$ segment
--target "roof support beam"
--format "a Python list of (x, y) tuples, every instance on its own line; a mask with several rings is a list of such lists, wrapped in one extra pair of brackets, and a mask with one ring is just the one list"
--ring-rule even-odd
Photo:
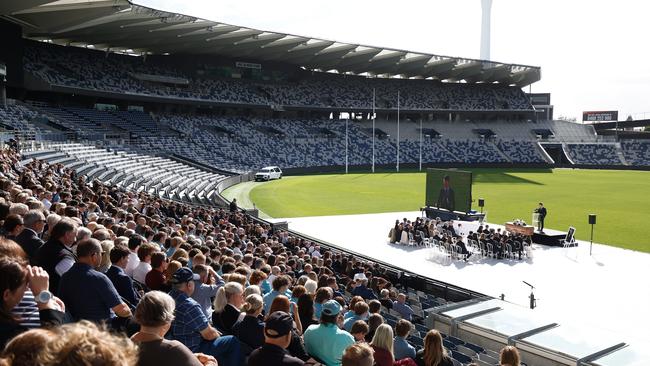
[[(128, 11), (124, 11), (86, 21), (75, 25), (53, 31), (53, 33), (58, 34), (71, 32), (86, 28), (95, 27), (106, 24), (122, 20), (128, 17), (128, 19), (135, 19), (134, 15)], [(142, 19), (146, 19), (146, 16), (141, 16)]]
[(254, 36), (264, 33), (258, 30), (248, 29), (243, 28), (241, 31), (235, 31), (216, 36), (205, 39), (209, 42), (218, 41), (235, 42), (238, 40), (242, 40)]
[(113, 0), (107, 0), (105, 1), (93, 1), (56, 4), (56, 2), (28, 8), (13, 12), (12, 15), (37, 14), (37, 13), (54, 12), (77, 10), (84, 10), (92, 8), (104, 8), (108, 7), (125, 8), (129, 6), (126, 1), (121, 1), (117, 2)]

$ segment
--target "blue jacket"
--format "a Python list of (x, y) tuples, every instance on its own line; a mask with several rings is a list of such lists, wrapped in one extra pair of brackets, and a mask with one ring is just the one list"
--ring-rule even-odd
[(364, 285), (360, 285), (360, 286), (354, 288), (351, 292), (353, 296), (361, 296), (364, 300), (373, 299), (377, 299), (377, 297), (371, 289)]
[(415, 360), (416, 355), (416, 351), (414, 347), (408, 343), (406, 339), (402, 337), (396, 336), (394, 339), (394, 344), (393, 351), (395, 360), (399, 360), (408, 357)]
[(140, 300), (140, 296), (133, 286), (133, 281), (123, 270), (123, 269), (114, 265), (111, 265), (105, 274), (110, 279), (118, 293), (133, 310)]

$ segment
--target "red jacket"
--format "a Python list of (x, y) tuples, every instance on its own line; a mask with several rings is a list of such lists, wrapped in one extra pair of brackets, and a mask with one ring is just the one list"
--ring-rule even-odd
[(376, 347), (377, 346), (372, 346), (372, 347), (374, 351), (374, 355), (375, 365), (378, 366), (392, 366), (394, 361), (393, 356), (388, 350)]

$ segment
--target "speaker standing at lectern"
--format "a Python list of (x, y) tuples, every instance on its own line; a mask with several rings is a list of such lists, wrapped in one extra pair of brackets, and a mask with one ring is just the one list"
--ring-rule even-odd
[(544, 220), (547, 214), (547, 211), (542, 202), (540, 202), (538, 208), (535, 209), (535, 213), (539, 214), (538, 226), (538, 230), (539, 232), (543, 232), (544, 226)]

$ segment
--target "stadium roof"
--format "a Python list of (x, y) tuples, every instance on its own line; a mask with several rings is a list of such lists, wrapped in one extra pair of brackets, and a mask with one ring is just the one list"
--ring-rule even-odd
[(24, 37), (37, 40), (46, 40), (54, 43), (113, 51), (140, 54), (211, 54), (246, 60), (283, 62), (313, 70), (355, 74), (425, 78), (453, 81), (500, 83), (526, 86), (541, 79), (541, 71), (539, 67), (452, 57), (395, 49), (345, 43), (322, 39), (267, 31), (228, 24), (141, 6), (125, 0), (1, 0), (0, 5), (0, 16), (22, 26)]

